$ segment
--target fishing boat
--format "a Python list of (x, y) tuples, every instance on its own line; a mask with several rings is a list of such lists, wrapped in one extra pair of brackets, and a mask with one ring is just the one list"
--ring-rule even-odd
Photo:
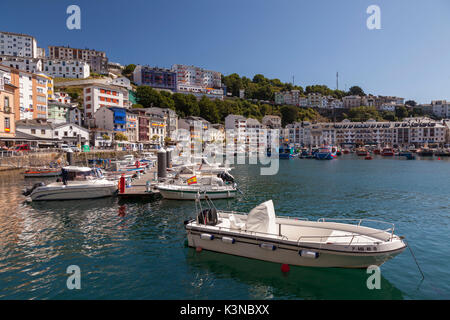
[[(209, 208), (198, 207), (196, 218), (184, 222), (189, 246), (197, 248), (249, 258), (284, 264), (300, 266), (317, 267), (365, 268), (372, 265), (379, 266), (402, 252), (407, 247), (401, 237), (394, 234), (395, 225), (379, 221), (360, 219), (353, 220), (321, 219), (317, 221), (302, 220), (289, 217), (276, 217), (272, 199), (252, 209), (248, 214), (231, 211), (218, 211), (212, 202), (208, 201)], [(367, 227), (362, 225), (375, 222), (390, 227), (384, 230)]]
[(373, 160), (373, 157), (368, 154), (367, 155), (366, 157), (365, 155), (365, 160)]
[(62, 179), (58, 179), (59, 181), (50, 184), (38, 183), (23, 192), (24, 196), (29, 196), (33, 201), (54, 200), (67, 200), (90, 199), (105, 197), (114, 195), (117, 190), (117, 183), (106, 179), (103, 176), (100, 169), (85, 167), (69, 166), (61, 169)]
[(434, 155), (434, 150), (430, 149), (426, 147), (420, 149), (416, 152), (419, 156), (426, 157), (424, 156), (429, 157), (435, 156)]
[(365, 148), (357, 148), (356, 150), (356, 154), (359, 156), (363, 156), (365, 157), (369, 155), (369, 153), (367, 149)]
[(279, 150), (279, 159), (292, 159), (298, 155), (295, 153), (295, 149), (292, 147), (284, 146), (286, 147), (280, 147)]
[(228, 176), (226, 178), (222, 177), (208, 176), (201, 177), (194, 176), (186, 180), (180, 179), (172, 180), (166, 183), (161, 183), (157, 185), (157, 188), (164, 199), (183, 200), (194, 200), (197, 198), (204, 199), (208, 197), (211, 199), (219, 199), (234, 198), (238, 191), (237, 187), (232, 176), (225, 172), (223, 174)]
[(329, 146), (324, 146), (326, 147), (319, 148), (317, 152), (315, 155), (316, 159), (321, 160), (331, 160), (336, 158), (336, 150)]
[(395, 155), (395, 153), (393, 149), (391, 148), (384, 148), (381, 153), (381, 155), (386, 157), (388, 156), (390, 157)]
[(24, 177), (27, 178), (36, 178), (49, 177), (53, 177), (60, 176), (61, 174), (61, 170), (59, 169), (36, 169), (32, 170), (30, 169), (31, 170), (26, 170), (24, 173)]

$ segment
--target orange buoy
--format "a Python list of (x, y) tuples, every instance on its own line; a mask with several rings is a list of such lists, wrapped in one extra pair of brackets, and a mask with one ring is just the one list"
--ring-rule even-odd
[(282, 264), (281, 269), (282, 272), (286, 273), (290, 271), (290, 266), (287, 264)]
[(196, 247), (196, 252), (201, 252), (202, 250), (202, 248), (200, 247)]

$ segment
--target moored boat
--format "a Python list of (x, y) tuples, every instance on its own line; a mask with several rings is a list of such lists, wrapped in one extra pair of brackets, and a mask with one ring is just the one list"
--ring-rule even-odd
[(393, 149), (391, 148), (384, 148), (382, 152), (381, 151), (381, 155), (387, 157), (391, 157), (395, 155), (395, 153)]
[(261, 260), (291, 265), (317, 267), (366, 268), (371, 265), (379, 266), (402, 252), (407, 247), (400, 237), (394, 234), (394, 224), (377, 221), (377, 223), (390, 225), (388, 229), (383, 230), (362, 226), (363, 223), (376, 222), (372, 220), (356, 219), (355, 224), (341, 223), (348, 220), (336, 220), (320, 219), (316, 221), (299, 220), (289, 217), (276, 217), (272, 201), (270, 200), (252, 209), (248, 214), (229, 211), (218, 211), (213, 204), (206, 209), (198, 210), (196, 218), (185, 222), (185, 228), (187, 233), (188, 245), (192, 247)]
[(61, 169), (62, 179), (58, 179), (59, 181), (45, 185), (44, 183), (35, 184), (32, 188), (26, 190), (23, 194), (30, 197), (33, 201), (56, 200), (68, 200), (91, 199), (112, 196), (117, 190), (117, 183), (104, 179), (100, 169), (84, 167), (69, 166)]
[(194, 200), (197, 198), (204, 199), (208, 197), (211, 199), (219, 199), (234, 198), (237, 194), (238, 190), (233, 177), (225, 171), (219, 177), (211, 176), (199, 176), (201, 177), (194, 176), (186, 180), (180, 179), (158, 184), (157, 187), (163, 198), (177, 200)]
[(37, 169), (33, 170), (26, 170), (24, 173), (24, 177), (27, 178), (34, 178), (49, 177), (53, 177), (60, 176), (61, 174), (61, 170), (59, 169)]
[(336, 149), (333, 148), (329, 146), (324, 146), (326, 147), (319, 148), (316, 154), (315, 155), (316, 159), (321, 160), (331, 160), (336, 158)]

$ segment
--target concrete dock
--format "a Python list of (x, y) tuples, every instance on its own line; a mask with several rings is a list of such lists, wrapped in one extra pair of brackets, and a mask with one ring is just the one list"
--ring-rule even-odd
[[(157, 181), (154, 179), (156, 175), (156, 168), (151, 168), (151, 169), (142, 175), (141, 175), (140, 179), (135, 179), (131, 182), (131, 186), (125, 188), (125, 193), (118, 193), (118, 198), (140, 198), (142, 199), (160, 197), (159, 190), (155, 188)], [(147, 193), (147, 181), (150, 181), (151, 185), (150, 191)]]

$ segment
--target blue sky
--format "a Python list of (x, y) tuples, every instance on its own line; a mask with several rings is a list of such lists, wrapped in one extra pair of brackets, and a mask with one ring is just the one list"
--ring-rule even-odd
[[(207, 0), (71, 0), (55, 0), (27, 1), (23, 2), (4, 2), (0, 11), (0, 30), (30, 34), (36, 37), (40, 47), (51, 45), (69, 45), (73, 47), (87, 47), (106, 51), (111, 61), (127, 64), (131, 63), (167, 67), (175, 63), (194, 65), (222, 72), (225, 76), (234, 72), (251, 78), (257, 73), (287, 82), (294, 76), (296, 85), (325, 84), (334, 89), (336, 85), (336, 70), (340, 75), (340, 90), (358, 84), (368, 93), (400, 96), (423, 103), (436, 99), (450, 99), (450, 2), (445, 0), (416, 1), (412, 0), (308, 0), (229, 0), (225, 1)], [(66, 9), (72, 3), (81, 7), (81, 30), (67, 30), (66, 25)], [(381, 9), (381, 30), (367, 30), (367, 6), (377, 4)]]

